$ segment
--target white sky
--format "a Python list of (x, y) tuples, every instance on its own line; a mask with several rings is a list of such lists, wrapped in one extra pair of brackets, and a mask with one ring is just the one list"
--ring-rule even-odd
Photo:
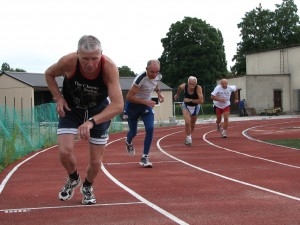
[[(30, 0), (1, 0), (1, 14), (0, 27), (1, 31), (0, 48), (0, 66), (4, 62), (8, 63), (10, 67), (23, 69), (28, 72), (43, 73), (47, 67), (54, 63), (62, 56), (76, 50), (79, 38), (85, 34), (90, 34), (99, 38), (103, 47), (103, 53), (113, 59), (118, 67), (127, 66), (136, 73), (142, 72), (148, 60), (154, 58), (159, 58), (164, 50), (160, 40), (166, 36), (171, 24), (181, 21), (187, 16), (201, 19), (222, 32), (228, 68), (234, 64), (230, 61), (236, 53), (237, 43), (241, 41), (237, 24), (241, 22), (246, 13), (254, 9), (261, 3), (263, 8), (274, 11), (276, 4), (281, 4), (282, 0), (203, 0), (153, 0), (149, 1), (139, 0), (109, 0), (105, 1), (97, 0), (50, 0), (46, 1)], [(300, 0), (293, 0), (300, 9)]]

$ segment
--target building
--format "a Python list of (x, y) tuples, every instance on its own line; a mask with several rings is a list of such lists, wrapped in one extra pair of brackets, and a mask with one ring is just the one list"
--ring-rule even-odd
[(283, 113), (300, 112), (300, 65), (299, 61), (300, 49), (300, 45), (285, 48), (281, 48), (246, 54), (246, 76), (229, 79), (229, 83), (237, 85), (239, 92), (240, 99), (246, 99), (247, 107), (250, 108), (254, 108), (257, 113), (263, 112), (268, 109), (272, 109), (280, 107)]
[[(14, 108), (18, 110), (29, 109), (35, 106), (47, 103), (52, 102), (52, 96), (47, 86), (45, 79), (44, 74), (40, 73), (14, 72), (5, 72), (0, 75), (0, 105), (5, 105), (5, 106)], [(173, 89), (161, 82), (160, 87), (165, 97), (165, 102), (161, 104), (159, 102), (154, 108), (156, 121), (163, 121), (168, 120), (173, 114), (172, 90)], [(124, 99), (132, 84), (134, 77), (120, 77), (120, 83), (122, 90)], [(61, 89), (63, 82), (63, 77), (57, 77), (57, 83)], [(153, 91), (153, 98), (157, 98), (157, 94)]]

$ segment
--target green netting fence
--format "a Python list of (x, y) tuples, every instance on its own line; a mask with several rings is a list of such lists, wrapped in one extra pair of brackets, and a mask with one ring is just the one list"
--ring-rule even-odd
[[(40, 105), (28, 110), (18, 110), (6, 106), (0, 105), (0, 171), (4, 168), (18, 159), (33, 152), (57, 144), (57, 136), (56, 132), (57, 130), (58, 116), (56, 110), (56, 103), (49, 103)], [(110, 128), (110, 132), (117, 132), (123, 130), (123, 124), (120, 117), (116, 116), (112, 121)]]

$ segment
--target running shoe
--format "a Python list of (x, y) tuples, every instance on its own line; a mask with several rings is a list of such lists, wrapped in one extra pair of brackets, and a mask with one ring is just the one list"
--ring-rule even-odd
[(185, 145), (190, 146), (192, 145), (192, 139), (190, 138), (186, 138), (185, 143)]
[(223, 130), (222, 133), (222, 138), (227, 138), (227, 134), (226, 130)]
[(125, 140), (126, 145), (126, 149), (129, 155), (133, 155), (131, 156), (135, 155), (135, 150), (133, 146), (133, 144), (130, 144), (126, 141)]
[(140, 165), (141, 165), (146, 168), (152, 168), (152, 164), (149, 160), (149, 157), (147, 156), (145, 156), (141, 158)]
[(86, 186), (88, 187), (82, 186), (80, 190), (83, 195), (82, 204), (87, 205), (92, 204), (96, 204), (96, 201), (95, 197), (93, 193), (93, 187), (91, 186)]
[(58, 195), (58, 198), (62, 201), (70, 200), (73, 197), (74, 193), (74, 189), (79, 186), (79, 185), (81, 182), (79, 175), (77, 180), (74, 180), (70, 178), (68, 178), (67, 182), (63, 188), (60, 191)]

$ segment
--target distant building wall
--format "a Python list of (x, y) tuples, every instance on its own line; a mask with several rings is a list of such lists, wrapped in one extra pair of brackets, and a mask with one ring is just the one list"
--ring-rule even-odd
[[(172, 91), (163, 91), (161, 92), (164, 97), (164, 102), (160, 103), (154, 107), (155, 117), (155, 121), (168, 121), (169, 119), (169, 117), (173, 116), (173, 102)], [(154, 92), (153, 91), (152, 97), (153, 97), (157, 98), (157, 94)]]
[(247, 98), (246, 99), (248, 107), (255, 108), (257, 112), (261, 112), (265, 109), (274, 107), (274, 90), (280, 90), (282, 93), (282, 107), (283, 111), (289, 112), (291, 110), (290, 106), (289, 91), (290, 87), (289, 80), (289, 75), (264, 75), (266, 76), (258, 75), (247, 75), (246, 78), (247, 79), (246, 86), (246, 94)]
[(33, 88), (8, 76), (4, 75), (3, 74), (0, 78), (0, 105), (5, 105), (5, 103), (7, 107), (10, 107), (18, 109), (30, 109), (34, 104), (34, 92)]
[[(269, 76), (269, 79), (265, 78), (263, 81), (265, 82), (263, 86), (266, 92), (270, 87), (277, 88), (272, 84), (275, 82), (279, 88), (282, 87), (283, 99), (283, 110), (286, 111), (292, 111), (290, 112), (300, 111), (300, 65), (299, 61), (300, 53), (300, 46), (294, 46), (288, 48), (276, 49), (267, 51), (248, 54), (246, 56), (246, 61), (247, 75), (263, 76), (268, 75), (289, 75), (288, 81), (285, 80), (285, 84), (281, 85), (279, 84), (277, 80), (274, 80), (274, 76)], [(289, 87), (289, 89), (284, 89), (285, 87)], [(280, 77), (279, 82), (282, 81)], [(288, 86), (286, 82), (289, 82)], [(277, 77), (275, 79), (279, 78)]]

